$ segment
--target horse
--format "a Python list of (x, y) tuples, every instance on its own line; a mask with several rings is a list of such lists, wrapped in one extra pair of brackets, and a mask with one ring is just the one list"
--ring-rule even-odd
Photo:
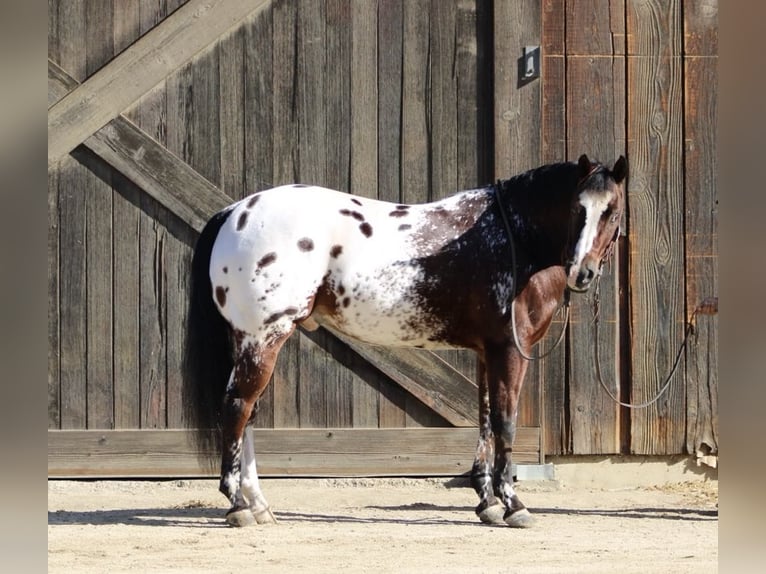
[(599, 275), (617, 237), (624, 204), (627, 161), (622, 155), (611, 169), (582, 155), (577, 162), (550, 163), (484, 187), (460, 192), (444, 199), (422, 204), (395, 204), (305, 184), (284, 185), (252, 194), (210, 217), (197, 240), (192, 258), (184, 367), (184, 393), (189, 423), (198, 431), (199, 452), (210, 452), (215, 441), (221, 456), (219, 489), (231, 503), (225, 519), (232, 527), (276, 522), (259, 485), (253, 439), (254, 406), (271, 378), (280, 349), (299, 325), (311, 331), (322, 324), (367, 344), (435, 349), (462, 348), (475, 350), (482, 368), (479, 383), (479, 438), (470, 479), (480, 501), (474, 512), (485, 523), (528, 528), (535, 520), (513, 489), (512, 452), (519, 398), (529, 358), (525, 353), (543, 337), (566, 295), (587, 291)]

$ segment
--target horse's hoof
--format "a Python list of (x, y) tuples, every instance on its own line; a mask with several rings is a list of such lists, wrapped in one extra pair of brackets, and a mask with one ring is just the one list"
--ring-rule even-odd
[(476, 512), (482, 523), (489, 524), (504, 524), (504, 518), (505, 506), (498, 502), (489, 506), (484, 509)]
[(269, 507), (265, 507), (267, 508), (257, 511), (252, 508), (252, 514), (255, 520), (259, 525), (264, 524), (277, 524), (277, 520), (272, 512)]
[(509, 526), (513, 528), (529, 528), (533, 526), (536, 521), (530, 512), (525, 508), (517, 510), (510, 514), (507, 514), (504, 518), (504, 522)]
[(247, 508), (229, 511), (226, 515), (226, 521), (230, 526), (239, 527), (243, 527), (250, 526), (256, 523), (256, 519), (249, 508)]

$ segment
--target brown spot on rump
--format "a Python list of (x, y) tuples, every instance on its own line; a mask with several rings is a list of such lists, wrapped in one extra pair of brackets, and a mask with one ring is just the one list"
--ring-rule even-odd
[(362, 202), (355, 198), (351, 198), (351, 201), (357, 205), (360, 206), (362, 206)]
[(241, 231), (245, 226), (247, 221), (248, 216), (248, 212), (247, 211), (243, 211), (240, 215), (238, 219), (236, 229), (237, 231)]
[(257, 268), (260, 269), (265, 267), (271, 264), (276, 260), (277, 256), (276, 252), (270, 252), (262, 257), (257, 264)]
[(297, 312), (298, 314), (298, 308), (296, 307), (289, 307), (285, 309), (284, 313), (285, 315), (289, 315), (291, 316), (296, 314)]
[(398, 227), (399, 232), (400, 231), (405, 231), (411, 228), (412, 226), (409, 224), (403, 224)]
[(306, 184), (297, 183), (292, 185), (293, 188), (305, 188), (310, 187), (310, 186)]
[(300, 250), (306, 252), (314, 250), (314, 241), (309, 238), (305, 238), (300, 239), (297, 244)]
[(252, 196), (251, 196), (246, 205), (247, 208), (253, 208), (260, 198), (260, 194), (256, 194)]
[(361, 224), (360, 224), (359, 228), (362, 233), (368, 238), (372, 235), (373, 231), (372, 227), (369, 223), (365, 222)]
[(408, 215), (408, 206), (406, 206), (398, 205), (395, 210), (390, 212), (388, 216), (395, 217), (403, 217)]
[(337, 290), (338, 290), (338, 294), (342, 296), (343, 295), (344, 295), (346, 290), (344, 285), (341, 283), (340, 285), (339, 283)]
[(223, 269), (222, 268), (224, 274), (227, 274), (228, 272), (228, 267), (226, 266), (224, 266)]
[(345, 216), (349, 216), (359, 221), (364, 221), (365, 219), (364, 217), (361, 213), (347, 209), (342, 209), (341, 208), (340, 213)]
[(220, 307), (224, 307), (226, 303), (226, 289), (221, 286), (217, 286), (215, 292), (216, 299)]
[(342, 304), (344, 308), (347, 308), (350, 304), (350, 297), (346, 297), (342, 300)]
[(335, 245), (331, 248), (330, 255), (334, 258), (335, 258), (339, 257), (343, 250), (343, 247), (340, 245)]

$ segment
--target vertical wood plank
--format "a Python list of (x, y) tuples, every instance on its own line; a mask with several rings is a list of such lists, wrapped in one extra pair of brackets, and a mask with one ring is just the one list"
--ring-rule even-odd
[(429, 146), (430, 142), (428, 124), (430, 119), (427, 104), (429, 72), (429, 12), (427, 0), (411, 0), (403, 3), (403, 65), (401, 82), (402, 88), (401, 175), (401, 201), (405, 203), (417, 203), (427, 201), (429, 197)]
[[(378, 199), (396, 202), (402, 201), (402, 176), (401, 172), (403, 125), (403, 52), (404, 8), (402, 0), (391, 0), (378, 4), (378, 150)], [(380, 427), (405, 427), (405, 412), (406, 394), (398, 386), (381, 381), (379, 386), (378, 413)]]
[[(82, 191), (88, 172), (69, 155), (58, 164), (58, 193), (60, 256), (59, 262), (60, 300), (67, 303), (60, 308), (60, 425), (62, 429), (85, 429), (87, 423), (86, 386), (87, 368), (86, 341), (83, 335), (86, 331), (86, 249), (85, 226), (86, 209), (85, 198)], [(58, 63), (76, 79), (82, 82), (86, 77), (86, 50), (82, 39), (86, 33), (84, 0), (74, 0), (57, 5), (57, 39)]]
[[(166, 424), (166, 274), (165, 255), (166, 233), (163, 209), (157, 202), (141, 193), (140, 202), (141, 209), (139, 239), (140, 257), (139, 261), (140, 335), (139, 344), (140, 410), (141, 428), (164, 428)], [(164, 81), (137, 103), (132, 113), (137, 125), (161, 143), (166, 144), (166, 91)], [(142, 0), (139, 8), (140, 34), (145, 34), (166, 16), (165, 6), (146, 0)]]
[(401, 180), (400, 176), (402, 113), (403, 8), (401, 0), (390, 0), (378, 4), (378, 184), (378, 199), (396, 202), (401, 201)]
[[(625, 63), (613, 53), (612, 27), (621, 25), (610, 18), (610, 5), (595, 1), (582, 3), (574, 7), (567, 3), (566, 44), (567, 52), (567, 157), (574, 162), (583, 152), (609, 165), (624, 151), (617, 148), (624, 140), (624, 115), (621, 96), (615, 93), (623, 90), (624, 74), (614, 71)], [(593, 292), (586, 297), (573, 296), (569, 334), (571, 351), (569, 365), (569, 413), (573, 454), (605, 454), (619, 452), (619, 408), (603, 391), (598, 384), (594, 358), (594, 345), (598, 345), (604, 382), (617, 394), (619, 387), (619, 343), (616, 260), (607, 266), (599, 284), (599, 321), (598, 340), (593, 320)]]
[[(716, 178), (717, 170), (717, 95), (716, 88), (718, 53), (717, 30), (717, 12), (700, 3), (687, 0), (684, 4), (684, 98), (685, 177), (686, 293), (686, 316), (690, 317), (696, 305), (706, 298), (718, 295), (718, 202)], [(686, 452), (702, 456), (718, 453), (718, 317), (700, 316), (695, 325), (696, 333), (686, 351), (687, 370), (686, 375), (687, 397)]]
[[(543, 3), (542, 16), (542, 60), (541, 163), (546, 164), (566, 160), (566, 101), (565, 0), (548, 0)], [(538, 378), (542, 391), (542, 450), (545, 455), (571, 454), (571, 435), (569, 422), (566, 359), (567, 344), (563, 343), (556, 350), (536, 364), (530, 365), (529, 379)], [(544, 353), (550, 349), (564, 326), (562, 316), (556, 316), (547, 334), (538, 346), (537, 352)]]
[[(540, 161), (541, 139), (539, 125), (541, 109), (540, 80), (524, 83), (520, 81), (519, 68), (524, 46), (541, 44), (541, 5), (537, 2), (525, 0), (518, 2), (500, 2), (494, 4), (494, 87), (495, 93), (494, 116), (494, 162), (495, 178), (506, 178), (539, 165)], [(541, 407), (539, 378), (531, 377), (525, 380), (519, 401), (518, 424), (522, 426), (538, 426)]]
[[(325, 105), (327, 82), (325, 53), (327, 40), (325, 24), (326, 17), (324, 4), (308, 1), (299, 3), (298, 9), (296, 90), (295, 111), (298, 123), (299, 137), (299, 181), (323, 186), (327, 173), (327, 112)], [(326, 395), (329, 361), (331, 360), (326, 351), (328, 334), (320, 329), (311, 340), (299, 332), (299, 416), (301, 427), (323, 427), (327, 425), (327, 399)], [(339, 61), (333, 64), (342, 65)]]
[(351, 92), (351, 130), (350, 191), (356, 195), (377, 199), (378, 133), (378, 55), (377, 51), (378, 33), (377, 4), (376, 0), (355, 0), (351, 5), (352, 19)]
[[(184, 404), (182, 373), (183, 350), (186, 333), (186, 315), (188, 307), (189, 281), (192, 251), (197, 235), (187, 226), (170, 214), (165, 220), (168, 232), (166, 236), (165, 249), (166, 289), (167, 297), (166, 319), (167, 331), (166, 337), (167, 423), (168, 428), (182, 428), (186, 426)], [(166, 146), (173, 153), (193, 166), (199, 151), (191, 140), (194, 136), (194, 115), (202, 112), (195, 110), (195, 100), (192, 95), (195, 88), (193, 67), (201, 64), (195, 61), (180, 68), (166, 80)]]
[(89, 173), (83, 181), (86, 185), (79, 191), (84, 195), (86, 203), (86, 224), (87, 322), (85, 335), (87, 342), (87, 412), (88, 428), (113, 429), (114, 421), (113, 350), (112, 339), (113, 328), (112, 257), (112, 196), (110, 168), (86, 152), (76, 153)]
[[(273, 167), (274, 185), (278, 185), (298, 181), (298, 123), (292, 107), (297, 96), (295, 81), (296, 72), (295, 65), (296, 60), (297, 8), (295, 2), (278, 2), (273, 5), (272, 13), (273, 21), (273, 142)], [(292, 335), (285, 344), (279, 356), (275, 370), (273, 382), (274, 408), (274, 426), (282, 428), (299, 427), (298, 380), (299, 376), (298, 361), (299, 344), (297, 335)]]
[(59, 165), (60, 255), (60, 298), (67, 303), (60, 308), (61, 325), (60, 348), (61, 357), (60, 374), (61, 400), (60, 425), (62, 429), (85, 429), (87, 424), (87, 398), (86, 391), (87, 367), (86, 328), (87, 293), (86, 280), (86, 247), (85, 226), (86, 208), (83, 182), (87, 177), (83, 167), (68, 155)]
[[(112, 259), (112, 204), (111, 169), (102, 162), (88, 154), (82, 154), (82, 161), (90, 172), (82, 192), (86, 195), (87, 304), (87, 408), (88, 428), (113, 428), (114, 418), (113, 354), (112, 339), (113, 328)], [(97, 0), (86, 4), (86, 72), (89, 77), (113, 57), (112, 0)]]
[(47, 339), (48, 345), (48, 429), (59, 429), (61, 424), (60, 371), (60, 302), (59, 298), (60, 280), (59, 253), (59, 192), (58, 187), (59, 171), (57, 167), (48, 171), (48, 224), (47, 249), (48, 323)]
[[(448, 12), (445, 33), (454, 19), (455, 28), (453, 33), (455, 46), (454, 77), (450, 81), (444, 68), (441, 79), (433, 81), (434, 86), (444, 81), (449, 87), (443, 99), (455, 107), (455, 140), (454, 147), (456, 167), (454, 189), (461, 190), (478, 187), (492, 180), (492, 96), (491, 92), (492, 62), (488, 55), (491, 51), (491, 31), (492, 22), (488, 4), (471, 0), (462, 0), (457, 3), (454, 15)], [(476, 353), (469, 351), (455, 351), (449, 361), (457, 370), (473, 380), (478, 378)], [(449, 194), (450, 182), (443, 182), (443, 195), (439, 195), (439, 188), (434, 181), (432, 198), (442, 197)]]
[[(327, 121), (325, 135), (326, 163), (325, 186), (348, 192), (351, 187), (351, 71), (353, 14), (351, 0), (327, 0), (326, 5), (326, 30), (325, 61), (333, 64), (326, 67), (325, 105)], [(325, 349), (327, 354), (325, 374), (326, 426), (339, 428), (352, 426), (352, 402), (354, 374), (344, 366), (348, 361), (349, 349), (334, 337), (325, 335)]]
[[(374, 199), (378, 194), (378, 4), (376, 0), (354, 0), (352, 4), (351, 103), (351, 127), (350, 189), (353, 194)], [(346, 356), (348, 370), (352, 372), (351, 425), (355, 427), (378, 427), (380, 373), (376, 369), (360, 359), (356, 354), (351, 353)]]
[[(114, 188), (112, 212), (113, 222), (113, 233), (114, 331), (113, 343), (114, 353), (114, 426), (119, 429), (140, 428), (140, 388), (139, 339), (140, 335), (139, 318), (140, 299), (139, 290), (139, 264), (140, 200), (141, 190), (118, 172), (112, 174), (112, 184)], [(130, 45), (140, 36), (139, 0), (127, 0), (114, 3), (113, 41), (115, 53), (119, 53)]]
[[(628, 62), (628, 141), (631, 175), (628, 194), (630, 257), (632, 348), (632, 402), (642, 402), (654, 396), (667, 376), (684, 333), (683, 218), (683, 146), (682, 119), (681, 6), (679, 1), (662, 2), (629, 0), (627, 14)], [(683, 384), (685, 365), (682, 360), (668, 391), (654, 406), (631, 413), (631, 452), (638, 454), (661, 454), (683, 452), (686, 427), (685, 414), (686, 402)]]
[[(273, 29), (272, 24), (272, 9), (271, 5), (245, 24), (244, 35), (244, 115), (245, 195), (270, 187), (274, 179), (273, 173), (274, 167), (273, 142), (277, 136), (274, 132), (274, 107), (272, 92), (273, 79), (272, 46)], [(279, 381), (274, 377), (258, 401), (254, 426), (261, 428), (269, 428), (274, 426), (274, 393)], [(280, 362), (284, 362), (289, 355), (289, 347), (280, 353)]]
[(541, 8), (538, 2), (530, 0), (522, 0), (517, 2), (495, 2), (494, 7), (494, 69), (495, 91), (494, 122), (495, 127), (494, 138), (495, 143), (494, 164), (496, 178), (506, 178), (537, 166), (540, 159), (540, 135), (538, 126), (540, 115), (540, 82), (536, 81), (526, 84), (519, 84), (519, 61), (523, 54), (523, 47), (527, 45), (539, 45), (541, 41)]
[(221, 190), (235, 200), (240, 199), (248, 194), (245, 188), (245, 127), (246, 123), (245, 110), (245, 52), (244, 39), (247, 23), (222, 38), (218, 46), (219, 84), (219, 93), (216, 101), (219, 107), (220, 132), (220, 174)]

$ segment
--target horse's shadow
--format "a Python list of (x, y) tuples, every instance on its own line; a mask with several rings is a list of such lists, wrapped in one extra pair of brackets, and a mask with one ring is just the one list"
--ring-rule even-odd
[[(342, 523), (365, 524), (412, 524), (442, 526), (456, 525), (483, 526), (475, 517), (473, 507), (441, 505), (426, 503), (414, 503), (403, 505), (370, 505), (363, 508), (389, 512), (391, 516), (362, 517), (354, 515), (352, 508), (345, 514), (321, 512), (308, 513), (293, 511), (274, 511), (277, 520), (286, 523), (312, 523), (323, 524)], [(209, 528), (227, 527), (224, 518), (225, 508), (172, 508), (74, 511), (61, 510), (48, 512), (48, 524), (53, 526), (64, 525), (122, 525)], [(672, 508), (644, 507), (620, 509), (592, 509), (538, 508), (530, 507), (532, 514), (539, 517), (548, 515), (595, 516), (624, 519), (695, 521), (709, 521), (718, 519), (718, 509)], [(397, 512), (422, 511), (425, 515), (421, 518), (409, 518), (396, 517)], [(466, 519), (457, 519), (446, 515), (455, 512), (465, 513)]]

